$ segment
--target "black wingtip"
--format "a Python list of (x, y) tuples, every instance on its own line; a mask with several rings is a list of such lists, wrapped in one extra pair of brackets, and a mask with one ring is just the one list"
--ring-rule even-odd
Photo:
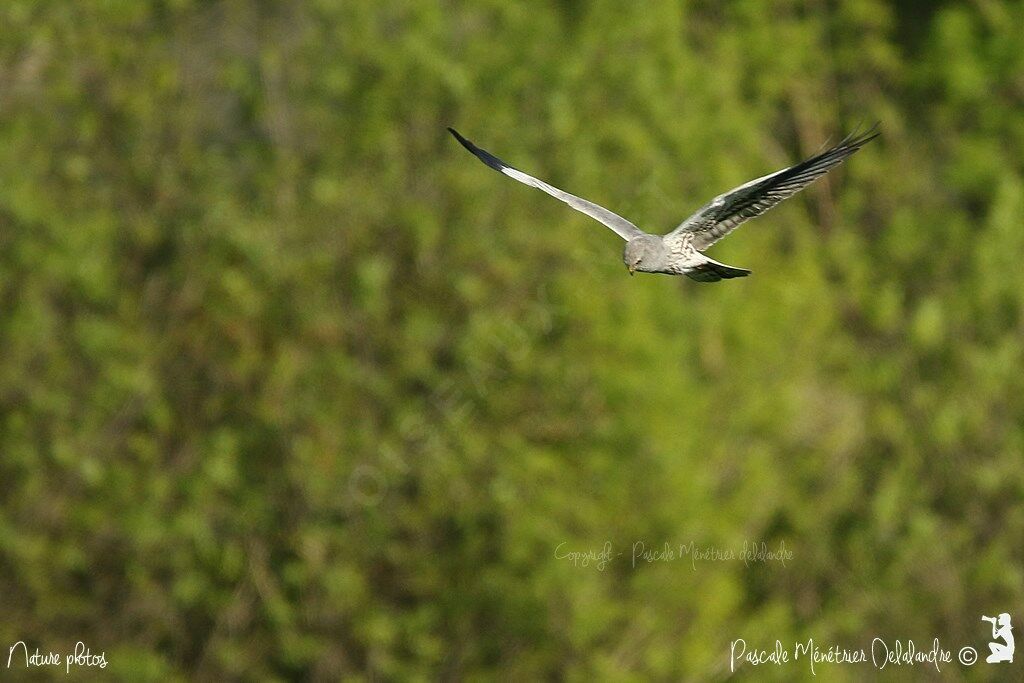
[(876, 121), (861, 134), (859, 125), (847, 138), (844, 143), (847, 147), (856, 148), (860, 147), (881, 135), (881, 121)]
[(507, 164), (485, 150), (478, 147), (455, 130), (454, 128), (448, 127), (447, 130), (457, 139), (459, 143), (473, 154), (485, 164), (490, 167), (500, 172), (509, 167)]
[(447, 129), (460, 144), (475, 155), (480, 156), (481, 150), (452, 127), (448, 127)]
[(447, 127), (447, 130), (464, 146), (472, 151), (474, 146), (464, 137), (457, 131), (451, 127)]

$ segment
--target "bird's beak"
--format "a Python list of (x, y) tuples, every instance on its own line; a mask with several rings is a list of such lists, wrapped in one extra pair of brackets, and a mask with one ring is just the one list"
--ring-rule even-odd
[(636, 268), (635, 265), (629, 265), (628, 268), (630, 275), (633, 276)]

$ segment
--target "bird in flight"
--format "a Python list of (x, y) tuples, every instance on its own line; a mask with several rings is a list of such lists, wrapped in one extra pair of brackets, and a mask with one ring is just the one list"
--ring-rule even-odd
[(746, 220), (758, 216), (799, 191), (841, 163), (868, 142), (879, 135), (877, 125), (863, 134), (852, 134), (834, 146), (798, 164), (755, 179), (718, 196), (695, 212), (671, 232), (662, 236), (646, 233), (624, 218), (594, 203), (566, 192), (510, 166), (492, 154), (478, 147), (451, 127), (447, 129), (459, 142), (486, 165), (520, 182), (541, 190), (607, 226), (626, 241), (623, 260), (631, 275), (636, 271), (687, 276), (696, 281), (709, 282), (748, 276), (752, 271), (723, 264), (708, 257), (703, 252)]

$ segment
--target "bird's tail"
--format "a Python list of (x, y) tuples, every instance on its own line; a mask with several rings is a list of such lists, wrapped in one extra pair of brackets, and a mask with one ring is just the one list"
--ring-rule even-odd
[(724, 279), (729, 279), (743, 277), (750, 275), (752, 271), (727, 265), (714, 260), (702, 255), (704, 260), (699, 264), (685, 271), (685, 275), (696, 281), (703, 282), (715, 282)]

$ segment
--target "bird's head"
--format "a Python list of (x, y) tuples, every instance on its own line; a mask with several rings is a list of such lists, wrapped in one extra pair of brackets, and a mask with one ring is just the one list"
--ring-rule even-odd
[(637, 271), (647, 271), (654, 266), (654, 262), (658, 253), (660, 238), (653, 235), (641, 235), (627, 242), (623, 255), (623, 261), (631, 275)]

